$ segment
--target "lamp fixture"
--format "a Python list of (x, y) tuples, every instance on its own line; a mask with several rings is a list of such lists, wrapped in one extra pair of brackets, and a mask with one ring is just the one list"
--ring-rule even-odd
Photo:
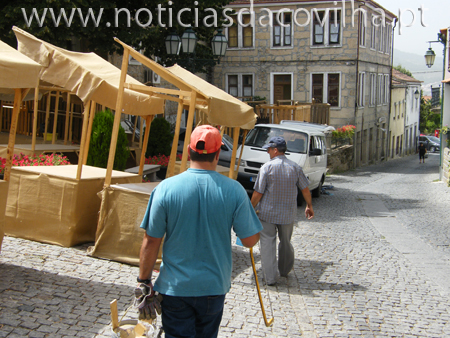
[[(425, 62), (428, 68), (430, 68), (433, 66), (436, 56), (435, 52), (432, 50), (431, 46), (430, 46), (428, 50), (427, 51), (424, 56), (425, 58)], [(429, 44), (431, 45), (431, 43)]]
[(420, 93), (417, 88), (414, 93), (414, 96), (416, 100), (419, 99), (420, 95)]

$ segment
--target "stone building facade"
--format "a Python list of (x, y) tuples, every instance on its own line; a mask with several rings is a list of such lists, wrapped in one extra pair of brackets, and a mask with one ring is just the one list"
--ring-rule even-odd
[(276, 104), (278, 100), (293, 100), (301, 102), (322, 102), (331, 104), (330, 124), (336, 127), (352, 124), (356, 126), (354, 148), (354, 166), (360, 166), (380, 161), (386, 157), (388, 137), (386, 132), (390, 107), (390, 83), (392, 60), (393, 30), (396, 17), (373, 1), (317, 1), (239, 0), (228, 5), (238, 14), (230, 15), (236, 23), (225, 31), (229, 44), (226, 55), (214, 69), (213, 83), (236, 97), (260, 96), (265, 98), (269, 103)]

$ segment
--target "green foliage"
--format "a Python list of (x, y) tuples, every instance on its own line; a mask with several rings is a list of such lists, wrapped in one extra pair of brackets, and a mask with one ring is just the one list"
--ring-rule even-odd
[[(88, 156), (87, 160), (87, 164), (93, 166), (103, 168), (107, 168), (112, 132), (114, 121), (114, 116), (109, 109), (96, 113), (93, 123)], [(127, 160), (130, 154), (130, 152), (127, 145), (128, 143), (127, 137), (123, 127), (120, 126), (118, 136), (115, 157), (113, 169), (122, 171), (125, 169)]]
[(413, 77), (411, 72), (408, 70), (402, 67), (400, 63), (398, 66), (394, 66), (393, 68), (404, 74), (409, 75), (407, 76)]
[(425, 101), (421, 92), (421, 98), (419, 127), (420, 131), (425, 134), (432, 134), (435, 130), (440, 128), (440, 115), (432, 112), (431, 107), (431, 101)]
[[(205, 11), (206, 8), (213, 8), (217, 14), (217, 26), (221, 27), (223, 7), (228, 4), (230, 0), (198, 0), (198, 6), (194, 2), (178, 1), (172, 1), (170, 6), (168, 0), (43, 0), (39, 1), (21, 0), (12, 1), (6, 0), (0, 2), (0, 39), (15, 48), (17, 43), (11, 27), (16, 26), (32, 34), (41, 39), (57, 46), (71, 50), (73, 38), (79, 39), (88, 45), (82, 51), (91, 51), (104, 56), (115, 51), (122, 52), (122, 47), (112, 39), (116, 37), (139, 50), (145, 48), (145, 55), (151, 57), (155, 55), (161, 58), (161, 63), (170, 66), (186, 58), (182, 52), (179, 56), (168, 56), (165, 47), (165, 39), (174, 29), (180, 37), (186, 28), (178, 24), (177, 15), (184, 7), (192, 10), (182, 12), (180, 19), (183, 25), (191, 24), (197, 35), (199, 41), (204, 41), (209, 47), (198, 44), (196, 50), (197, 66), (201, 67), (202, 71), (206, 72), (206, 64), (198, 59), (212, 59), (212, 52), (209, 46), (217, 27), (208, 27), (203, 23), (205, 18), (208, 25), (215, 25), (211, 10)], [(21, 8), (26, 12), (27, 20), (31, 17), (34, 7), (40, 20), (44, 17), (43, 26), (39, 25), (35, 16), (29, 28)], [(61, 14), (60, 9), (64, 9), (68, 21), (72, 13), (72, 9), (76, 9), (69, 28)], [(90, 7), (92, 12), (88, 22), (84, 25), (78, 11), (79, 8), (84, 21), (88, 16)], [(55, 21), (60, 15), (59, 24), (56, 28), (49, 9), (53, 10)], [(172, 28), (169, 28), (169, 8), (172, 13)], [(136, 13), (141, 9), (147, 9), (140, 12), (136, 21)], [(198, 21), (195, 20), (195, 11), (198, 11)], [(151, 12), (152, 23), (148, 23), (151, 17), (147, 11)], [(104, 9), (100, 16), (100, 8)], [(161, 24), (157, 23), (160, 17)]]
[(154, 118), (151, 124), (150, 131), (146, 153), (146, 157), (151, 157), (159, 155), (170, 155), (171, 149), (171, 144), (173, 139), (173, 135), (171, 133), (171, 127), (169, 122), (164, 118)]

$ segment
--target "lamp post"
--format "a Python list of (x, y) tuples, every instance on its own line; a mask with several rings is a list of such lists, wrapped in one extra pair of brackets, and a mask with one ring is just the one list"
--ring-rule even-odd
[(174, 30), (169, 34), (165, 40), (167, 54), (171, 56), (179, 56), (181, 48), (186, 57), (184, 58), (178, 58), (178, 63), (183, 67), (194, 73), (199, 71), (205, 67), (212, 67), (220, 62), (220, 57), (225, 55), (228, 43), (227, 38), (222, 34), (222, 29), (218, 29), (218, 31), (213, 37), (211, 41), (211, 49), (213, 58), (207, 59), (196, 58), (195, 50), (197, 45), (198, 39), (194, 31), (190, 27), (182, 34), (181, 39)]
[(420, 92), (416, 89), (415, 93), (414, 91), (414, 96), (416, 100), (420, 97)]
[[(429, 45), (429, 49), (427, 51), (424, 56), (426, 65), (430, 68), (433, 66), (436, 56), (434, 52), (431, 47), (431, 43), (441, 43), (443, 46), (443, 72), (442, 79), (445, 80), (445, 63), (446, 41), (446, 37), (441, 33), (437, 33), (438, 39), (437, 41), (428, 41)], [(442, 129), (443, 116), (444, 94), (444, 86), (442, 86), (441, 91), (441, 108), (440, 125), (440, 129)], [(442, 146), (440, 149), (440, 168), (442, 168)], [(442, 134), (443, 133), (439, 133), (440, 140), (441, 145), (443, 141)]]

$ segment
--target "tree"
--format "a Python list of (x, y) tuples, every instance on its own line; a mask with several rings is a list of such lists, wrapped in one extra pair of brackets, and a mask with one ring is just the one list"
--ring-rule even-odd
[[(0, 3), (1, 14), (0, 21), (0, 39), (14, 47), (17, 43), (11, 26), (16, 26), (34, 35), (39, 38), (62, 48), (72, 50), (72, 42), (77, 39), (88, 42), (83, 51), (92, 51), (104, 56), (115, 51), (122, 52), (122, 47), (112, 39), (116, 37), (139, 50), (144, 49), (145, 55), (150, 57), (157, 56), (161, 59), (161, 63), (169, 66), (177, 62), (180, 58), (167, 55), (165, 47), (165, 39), (173, 29), (180, 36), (186, 28), (179, 23), (177, 17), (179, 13), (181, 22), (185, 25), (191, 24), (196, 33), (199, 40), (209, 44), (217, 27), (208, 27), (215, 23), (219, 28), (224, 20), (229, 24), (228, 20), (223, 16), (223, 7), (228, 4), (231, 0), (198, 0), (198, 6), (191, 2), (162, 0), (49, 0), (38, 1), (23, 0), (5, 0)], [(212, 59), (212, 53), (210, 49), (199, 43), (196, 50), (196, 57), (200, 59)], [(213, 12), (217, 14), (217, 21), (211, 16)], [(172, 13), (172, 27), (170, 27), (170, 13)], [(198, 12), (198, 21), (194, 20)]]
[(411, 72), (408, 70), (402, 67), (400, 63), (398, 66), (394, 66), (393, 68), (404, 74), (409, 75), (407, 76), (413, 77)]
[(425, 134), (432, 134), (435, 130), (440, 128), (440, 115), (432, 112), (431, 107), (431, 101), (425, 101), (421, 91), (421, 98), (419, 127), (420, 131)]

